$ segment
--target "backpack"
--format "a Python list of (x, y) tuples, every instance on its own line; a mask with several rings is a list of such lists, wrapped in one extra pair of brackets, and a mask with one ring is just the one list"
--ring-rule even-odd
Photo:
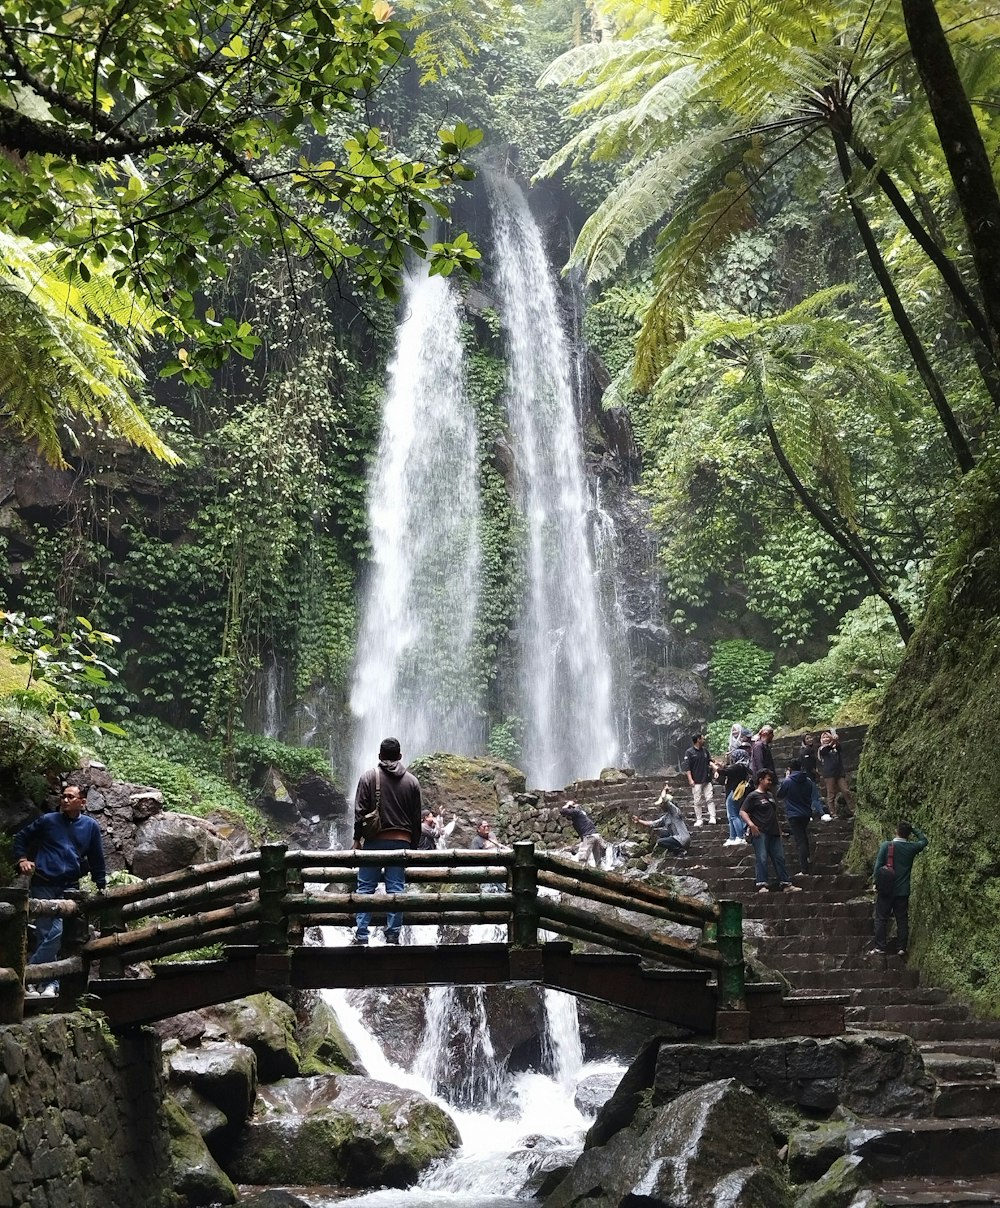
[(892, 897), (894, 892), (896, 880), (896, 872), (894, 866), (894, 845), (891, 840), (888, 845), (887, 862), (878, 869), (875, 876), (875, 884), (878, 895), (882, 897)]
[(751, 778), (750, 777), (740, 782), (735, 788), (732, 793), (732, 797), (735, 802), (740, 802), (744, 797), (751, 782)]

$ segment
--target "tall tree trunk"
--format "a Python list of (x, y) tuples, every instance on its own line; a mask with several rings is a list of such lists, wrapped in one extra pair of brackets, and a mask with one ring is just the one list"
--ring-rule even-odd
[(968, 345), (995, 410), (1000, 410), (1000, 366), (995, 359), (995, 346), (990, 327), (980, 305), (967, 287), (956, 264), (946, 255), (938, 226), (929, 224), (926, 212), (922, 221), (906, 200), (890, 174), (883, 168), (878, 168), (874, 155), (852, 135), (848, 145), (867, 171), (875, 170), (875, 179), (911, 235), (938, 270), (949, 290), (958, 310), (956, 326), (958, 334)]
[(863, 572), (877, 595), (885, 602), (893, 617), (903, 641), (908, 642), (913, 633), (913, 628), (901, 603), (887, 583), (872, 558), (858, 541), (852, 537), (816, 499), (797, 475), (783, 448), (770, 418), (766, 416), (765, 425), (769, 441), (778, 463), (796, 495), (810, 515)]
[(924, 347), (905, 310), (866, 215), (852, 194), (852, 172), (847, 145), (842, 134), (832, 131), (838, 160), (848, 193), (850, 207), (871, 265), (916, 369), (935, 407), (962, 472), (966, 473), (975, 466), (975, 459), (934, 371)]
[(985, 312), (991, 331), (994, 360), (1000, 355), (1000, 197), (993, 176), (990, 160), (970, 102), (965, 92), (933, 0), (902, 0), (902, 9), (913, 58), (922, 81), (967, 230)]

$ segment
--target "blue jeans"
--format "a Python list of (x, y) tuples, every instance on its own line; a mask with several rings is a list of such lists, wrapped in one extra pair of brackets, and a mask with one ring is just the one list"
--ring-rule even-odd
[[(380, 880), (384, 880), (386, 894), (399, 894), (405, 890), (405, 866), (400, 864), (386, 864), (380, 867), (375, 865), (364, 865), (358, 868), (356, 893), (361, 894), (374, 894)], [(376, 839), (365, 841), (364, 851), (395, 851), (408, 849), (409, 844), (406, 840)], [(403, 924), (402, 911), (393, 911), (387, 915), (386, 936), (398, 936)], [(359, 912), (356, 916), (356, 937), (362, 940), (368, 937), (371, 912)]]
[(757, 886), (768, 885), (768, 858), (772, 863), (779, 882), (783, 885), (790, 884), (784, 857), (781, 836), (759, 833), (752, 840), (755, 857), (755, 877)]
[[(42, 964), (58, 960), (63, 930), (63, 919), (59, 916), (39, 916), (34, 916), (36, 945), (28, 960), (28, 964)], [(34, 882), (31, 886), (30, 896), (38, 900), (62, 900), (65, 896), (66, 888)], [(58, 980), (39, 984), (38, 988), (43, 989), (50, 985), (59, 988)]]
[(729, 839), (734, 840), (743, 840), (746, 835), (746, 825), (740, 816), (741, 803), (734, 800), (732, 793), (728, 793), (726, 800), (726, 809), (729, 826)]

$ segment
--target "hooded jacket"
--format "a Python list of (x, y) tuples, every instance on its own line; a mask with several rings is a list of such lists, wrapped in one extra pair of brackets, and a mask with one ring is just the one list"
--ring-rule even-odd
[[(382, 830), (409, 832), (410, 846), (415, 849), (419, 847), (422, 826), (421, 821), (422, 806), (420, 784), (399, 760), (378, 760), (380, 776), (379, 795)], [(374, 808), (376, 796), (374, 767), (363, 773), (359, 780), (355, 797), (354, 839), (359, 842), (362, 837), (362, 822), (364, 815)]]
[(812, 796), (814, 783), (804, 770), (791, 771), (779, 784), (777, 790), (777, 797), (784, 802), (786, 817), (809, 817), (812, 813)]

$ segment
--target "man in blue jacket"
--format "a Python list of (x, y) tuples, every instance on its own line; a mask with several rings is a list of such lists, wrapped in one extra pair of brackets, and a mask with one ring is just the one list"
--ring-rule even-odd
[[(67, 890), (78, 889), (81, 876), (90, 873), (99, 889), (106, 887), (106, 867), (100, 829), (95, 820), (83, 813), (85, 802), (81, 788), (70, 784), (63, 789), (60, 810), (43, 814), (16, 833), (13, 846), (18, 873), (32, 876), (31, 898), (48, 900), (64, 898)], [(35, 916), (36, 945), (28, 960), (29, 965), (47, 963), (58, 959), (63, 927), (62, 917)], [(29, 986), (26, 991), (27, 996), (56, 997), (59, 991), (58, 981)]]
[(796, 850), (800, 874), (810, 874), (810, 848), (808, 830), (813, 810), (812, 794), (815, 787), (814, 782), (804, 771), (799, 760), (790, 760), (787, 774), (778, 786), (777, 799), (783, 802), (788, 825)]
[[(898, 953), (905, 956), (908, 940), (908, 909), (911, 869), (915, 857), (927, 847), (929, 840), (920, 830), (906, 821), (899, 821), (895, 838), (880, 844), (872, 874), (878, 891), (875, 904), (874, 933), (875, 937), (874, 952), (887, 952), (887, 926), (890, 915), (895, 916)], [(880, 888), (879, 870), (890, 863), (895, 876), (891, 878), (891, 886)]]

